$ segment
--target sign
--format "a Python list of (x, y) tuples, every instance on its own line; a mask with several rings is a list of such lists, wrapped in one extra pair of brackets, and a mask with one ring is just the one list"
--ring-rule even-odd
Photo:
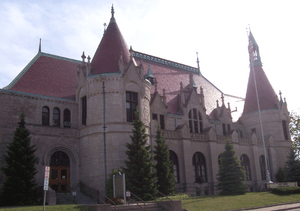
[(76, 192), (74, 190), (72, 193), (73, 196), (76, 196)]
[(123, 177), (118, 175), (116, 175), (115, 178), (115, 197), (121, 197), (119, 198), (123, 197)]
[(49, 178), (44, 178), (44, 189), (45, 191), (48, 190), (49, 182)]
[(49, 178), (50, 172), (50, 166), (45, 166), (45, 177), (43, 178)]
[(284, 182), (280, 183), (271, 183), (267, 184), (267, 188), (273, 188), (288, 187), (297, 187), (297, 185), (298, 187), (297, 182)]
[(131, 192), (130, 191), (126, 191), (126, 197), (131, 197)]

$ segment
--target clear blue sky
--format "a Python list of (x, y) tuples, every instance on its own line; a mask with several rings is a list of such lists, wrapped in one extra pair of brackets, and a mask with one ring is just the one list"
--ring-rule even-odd
[(42, 1), (35, 0), (27, 1), (1, 0), (0, 5), (0, 24), (1, 28), (0, 39), (0, 89), (8, 84), (30, 61), (38, 51), (39, 38), (42, 38), (42, 51), (48, 53), (79, 60), (83, 51), (92, 57), (102, 37), (104, 22), (108, 24), (111, 16), (110, 10), (113, 3), (115, 10), (115, 17), (128, 46), (132, 46), (134, 50), (171, 60), (196, 67), (196, 52), (199, 51), (200, 67), (203, 75), (225, 93), (238, 96), (245, 97), (249, 73), (249, 64), (247, 48), (248, 43), (246, 29), (250, 25), (253, 34), (259, 46), (264, 69), (276, 93), (281, 90), (288, 103), (289, 110), (298, 111), (300, 107), (298, 97), (298, 83), (300, 76), (300, 65), (298, 61), (300, 57), (300, 30), (299, 23), (300, 17), (298, 1), (263, 1), (259, 0), (245, 1), (241, 0), (233, 1), (193, 1), (189, 0), (183, 1), (158, 0), (146, 1), (139, 0), (107, 1), (92, 0), (88, 1), (66, 1), (62, 0)]

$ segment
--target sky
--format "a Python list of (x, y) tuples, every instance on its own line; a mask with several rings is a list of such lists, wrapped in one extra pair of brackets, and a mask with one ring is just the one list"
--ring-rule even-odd
[(300, 52), (299, 2), (290, 0), (281, 1), (273, 0), (254, 0), (250, 1), (242, 0), (209, 0), (188, 0), (182, 1), (172, 0), (153, 0), (149, 1), (137, 0), (121, 0), (117, 1), (97, 0), (82, 1), (50, 0), (45, 1), (31, 0), (0, 0), (0, 7), (0, 88), (4, 87), (10, 83), (38, 52), (39, 41), (41, 37), (41, 48), (43, 52), (74, 59), (81, 60), (82, 52), (93, 57), (102, 37), (104, 29), (103, 23), (108, 24), (111, 16), (111, 6), (114, 5), (116, 21), (128, 45), (137, 51), (180, 63), (196, 67), (196, 51), (199, 55), (201, 73), (224, 93), (245, 98), (249, 74), (248, 39), (246, 31), (250, 29), (259, 46), (263, 68), (276, 93), (282, 92), (282, 96), (286, 99), (289, 111), (295, 111), (300, 113), (300, 106), (298, 98), (298, 83), (300, 76)]

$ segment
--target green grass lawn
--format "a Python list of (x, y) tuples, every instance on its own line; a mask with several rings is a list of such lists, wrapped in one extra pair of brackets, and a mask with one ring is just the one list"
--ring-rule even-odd
[[(85, 211), (87, 210), (85, 206), (75, 205), (60, 205), (48, 206), (49, 205), (45, 206), (45, 211)], [(0, 208), (0, 211), (41, 211), (43, 210), (43, 206), (28, 206), (24, 207), (18, 207), (4, 208)]]
[(269, 192), (257, 192), (255, 193), (246, 193), (245, 195), (229, 196), (220, 196), (198, 197), (193, 197), (182, 199), (182, 207), (191, 211), (220, 211), (238, 209), (256, 207), (284, 203), (295, 202), (300, 201), (300, 194), (294, 194), (283, 196), (276, 195)]
[[(244, 195), (232, 196), (221, 196), (193, 197), (189, 197), (185, 194), (180, 194), (172, 197), (171, 196), (172, 200), (182, 200), (182, 208), (191, 211), (220, 211), (238, 209), (255, 207), (285, 203), (294, 202), (300, 201), (300, 194), (294, 194), (283, 196), (273, 194), (269, 192), (257, 192), (255, 193), (248, 193)], [(86, 211), (86, 207), (78, 205), (56, 205), (52, 206), (46, 206), (44, 211)], [(0, 211), (39, 211), (43, 210), (43, 206), (30, 206), (26, 207), (18, 207), (4, 208), (0, 208)]]

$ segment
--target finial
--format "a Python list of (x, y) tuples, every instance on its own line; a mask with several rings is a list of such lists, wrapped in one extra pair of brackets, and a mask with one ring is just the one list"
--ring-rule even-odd
[(155, 92), (157, 92), (157, 84), (158, 84), (156, 80), (155, 81)]
[(103, 35), (105, 33), (107, 24), (105, 23), (103, 24), (104, 28), (104, 32)]
[(39, 52), (41, 52), (41, 39), (40, 37), (39, 44)]
[(166, 92), (165, 94), (165, 89), (163, 89), (163, 94), (164, 98), (165, 96)]
[(133, 50), (131, 45), (129, 50), (130, 54), (130, 57), (132, 60), (133, 56)]
[(218, 109), (219, 107), (219, 100), (216, 100), (217, 106)]
[(204, 95), (203, 94), (203, 88), (204, 87), (200, 86), (200, 94)]
[(87, 60), (88, 58), (88, 63), (90, 63), (91, 58), (88, 54)]
[(197, 58), (196, 63), (197, 61), (198, 70), (198, 74), (201, 75), (200, 71), (200, 67), (199, 62), (198, 52), (196, 52)]
[(85, 55), (83, 50), (83, 53), (81, 57), (82, 59), (83, 64), (85, 61), (86, 56)]
[(228, 104), (228, 109), (231, 110), (229, 101)]
[(224, 96), (222, 92), (221, 96), (222, 102), (222, 107), (224, 104)]
[(111, 11), (112, 17), (110, 18), (114, 18), (114, 12), (115, 14), (113, 5), (112, 3)]
[(279, 93), (280, 97), (280, 101), (282, 101), (282, 93), (280, 89)]
[(180, 88), (182, 91), (183, 88), (183, 84), (181, 80), (180, 84)]

